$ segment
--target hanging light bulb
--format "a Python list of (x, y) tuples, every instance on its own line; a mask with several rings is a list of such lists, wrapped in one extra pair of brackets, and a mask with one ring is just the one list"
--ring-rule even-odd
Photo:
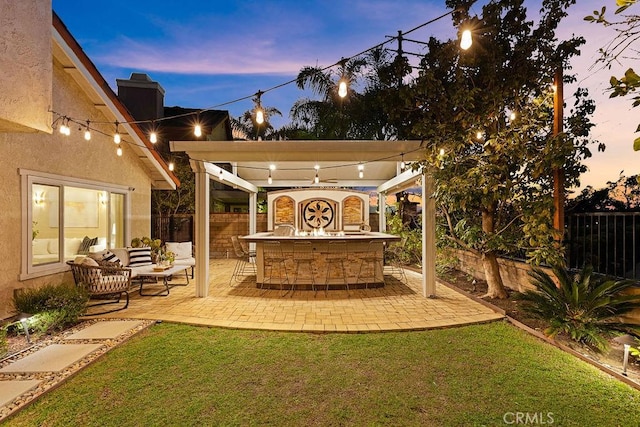
[(441, 157), (444, 156), (445, 152), (444, 148), (441, 148), (439, 152), (439, 154)]
[(404, 159), (404, 155), (402, 152), (401, 156), (400, 169), (403, 170), (407, 167), (406, 166)]
[(319, 183), (319, 177), (318, 172), (316, 172), (314, 180), (314, 183), (317, 184)]
[(268, 184), (272, 184), (273, 182), (271, 171), (271, 169), (269, 170), (268, 179)]
[(512, 112), (510, 115), (510, 119), (511, 121), (515, 120), (517, 116), (515, 112)]
[(339, 83), (338, 90), (338, 94), (341, 98), (345, 98), (347, 95), (347, 89), (348, 89), (347, 85), (347, 81), (343, 78), (342, 78)]
[(168, 167), (170, 171), (174, 171), (175, 167), (174, 163), (173, 162), (169, 162)]
[(122, 149), (119, 145), (116, 152), (117, 154), (117, 156), (121, 157), (123, 153)]
[(84, 134), (84, 138), (87, 142), (88, 141), (91, 139), (90, 125), (90, 121), (88, 120), (87, 120), (86, 128)]
[(194, 128), (194, 135), (197, 137), (201, 137), (202, 135), (202, 130), (200, 122), (200, 114), (198, 111), (196, 121)]
[(155, 128), (155, 121), (153, 121), (151, 127), (151, 131), (149, 137), (150, 142), (153, 144), (157, 143), (157, 136)]
[(264, 113), (264, 111), (261, 106), (261, 96), (263, 92), (259, 90), (256, 94), (256, 96), (254, 100), (256, 102), (255, 113), (255, 117), (256, 123), (260, 125), (260, 124), (264, 123), (265, 118)]
[(264, 123), (264, 113), (262, 109), (260, 108), (259, 107), (256, 111), (256, 123), (260, 124)]
[(60, 127), (60, 133), (66, 136), (69, 136), (70, 134), (70, 129), (68, 125), (69, 121), (69, 119), (65, 117), (63, 117), (63, 119), (62, 123)]
[(471, 47), (473, 42), (471, 30), (467, 29), (465, 29), (464, 31), (463, 29), (461, 36), (460, 45), (461, 49), (466, 50), (467, 50)]
[(359, 178), (362, 179), (364, 176), (364, 166), (363, 164), (359, 164), (358, 167), (359, 174)]
[(117, 120), (115, 123), (115, 133), (113, 137), (114, 143), (119, 144), (121, 143), (121, 137), (118, 130), (118, 126), (119, 124)]
[(477, 131), (476, 136), (477, 139), (480, 140), (484, 137), (482, 136), (484, 136), (482, 131)]

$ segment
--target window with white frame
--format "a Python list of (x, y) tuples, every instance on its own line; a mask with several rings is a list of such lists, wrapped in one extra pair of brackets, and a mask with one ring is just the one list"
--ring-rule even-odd
[(126, 187), (35, 172), (21, 170), (23, 195), (23, 257), (21, 278), (25, 279), (59, 272), (67, 268), (66, 262), (80, 255), (85, 255), (92, 251), (116, 247), (123, 247), (128, 225), (128, 210), (129, 191)]

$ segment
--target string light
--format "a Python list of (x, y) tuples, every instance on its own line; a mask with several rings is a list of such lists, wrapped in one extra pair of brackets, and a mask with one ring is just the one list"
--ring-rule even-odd
[(482, 131), (477, 131), (476, 136), (477, 139), (479, 140), (483, 139), (484, 134), (483, 133)]
[[(349, 59), (356, 58), (381, 47), (397, 39), (402, 36), (391, 37), (387, 40), (372, 47), (366, 49), (348, 58), (344, 58), (339, 62), (323, 68), (323, 71), (334, 67), (337, 65), (343, 65)], [(202, 136), (202, 128), (199, 122), (199, 116), (200, 112), (210, 110), (250, 98), (250, 96), (246, 96), (241, 98), (210, 107), (197, 112), (198, 120), (194, 129), (194, 134), (198, 137)], [(54, 111), (48, 110), (59, 116), (53, 123), (54, 128), (57, 121), (61, 119), (60, 132), (65, 135), (70, 135), (69, 121), (77, 121)], [(443, 14), (409, 30), (401, 34), (408, 34), (428, 25), (440, 20), (450, 15), (459, 9), (455, 9)], [(155, 125), (155, 120), (167, 120), (194, 114), (191, 113), (187, 114), (180, 114), (173, 116), (169, 116), (158, 119), (140, 121), (136, 120), (121, 122), (127, 124), (131, 123), (136, 125), (151, 122)], [(265, 92), (259, 91), (256, 94), (259, 108), (256, 112), (256, 122), (261, 125), (264, 122), (265, 116), (260, 104), (260, 97)], [(348, 94), (348, 82), (346, 78), (342, 78), (339, 84), (338, 90), (339, 96), (343, 97)], [(116, 131), (112, 138), (116, 144), (120, 144), (122, 140), (118, 127), (120, 123), (116, 120), (115, 122), (97, 122), (100, 123), (114, 123)], [(268, 92), (293, 83), (298, 83), (298, 78), (294, 79), (267, 89)], [(157, 135), (154, 125), (149, 136), (149, 141), (154, 145), (157, 141)], [(85, 140), (91, 140), (91, 129), (89, 120), (87, 120), (87, 124), (85, 132)], [(469, 48), (471, 41), (471, 33), (468, 29), (462, 32), (462, 37), (465, 41), (469, 38)], [(315, 182), (319, 183), (318, 165), (315, 166), (316, 171)], [(118, 146), (117, 152), (118, 156), (122, 156), (122, 148)], [(109, 135), (94, 128), (99, 133), (103, 135)], [(219, 176), (223, 178), (222, 169)], [(401, 165), (404, 169), (404, 160)], [(170, 163), (170, 170), (173, 170)], [(150, 148), (145, 145), (144, 148)]]
[(268, 184), (272, 184), (273, 182), (272, 175), (272, 171), (276, 170), (276, 165), (274, 164), (270, 164), (269, 167), (269, 173), (268, 180)]
[[(119, 124), (117, 120), (115, 123), (115, 133), (113, 137), (114, 143), (119, 144), (121, 143), (121, 137), (118, 130), (118, 126)], [(119, 155), (121, 155), (120, 153)]]
[(259, 90), (256, 94), (256, 99), (255, 97), (256, 104), (255, 115), (255, 119), (257, 124), (261, 124), (264, 123), (264, 112), (261, 106), (261, 96), (263, 92)]
[(347, 94), (347, 83), (345, 79), (343, 79), (345, 78), (341, 79), (339, 83), (338, 94), (341, 98), (345, 98)]
[(175, 167), (174, 163), (173, 162), (169, 162), (168, 167), (170, 171), (174, 171)]
[(361, 180), (364, 176), (364, 163), (363, 165), (362, 163), (358, 165), (359, 177)]
[(153, 144), (157, 143), (157, 136), (155, 126), (155, 120), (153, 120), (151, 126), (151, 131), (149, 137), (150, 142)]
[(60, 133), (64, 135), (69, 136), (70, 134), (70, 129), (68, 125), (69, 120), (67, 117), (63, 117), (62, 123), (59, 129)]
[(201, 137), (202, 135), (202, 130), (200, 122), (200, 115), (199, 113), (197, 114), (196, 123), (194, 129), (194, 135), (197, 137)]
[(317, 184), (319, 183), (319, 174), (318, 174), (320, 167), (317, 163), (315, 166), (314, 164), (315, 174), (314, 183)]
[(515, 112), (512, 112), (510, 115), (510, 119), (511, 121), (515, 120), (517, 116)]
[(466, 50), (467, 50), (471, 47), (473, 42), (471, 30), (467, 29), (466, 29), (462, 31), (460, 45), (461, 49)]
[(403, 171), (406, 167), (406, 165), (404, 159), (404, 153), (402, 153), (401, 156), (400, 169)]

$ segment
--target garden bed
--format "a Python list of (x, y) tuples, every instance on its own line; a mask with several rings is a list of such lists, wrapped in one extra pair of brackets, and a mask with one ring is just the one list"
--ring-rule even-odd
[[(549, 323), (531, 316), (523, 307), (524, 301), (518, 300), (518, 292), (507, 289), (508, 299), (500, 299), (483, 297), (487, 291), (487, 284), (485, 280), (474, 279), (466, 273), (458, 270), (453, 270), (441, 279), (451, 285), (503, 310), (507, 316), (543, 334)], [(587, 358), (620, 374), (623, 370), (623, 356), (624, 350), (623, 345), (613, 340), (609, 340), (609, 350), (605, 353), (598, 353), (569, 339), (565, 336), (559, 335), (554, 339), (559, 343), (570, 348)], [(640, 361), (630, 355), (627, 370), (627, 377), (640, 385)]]

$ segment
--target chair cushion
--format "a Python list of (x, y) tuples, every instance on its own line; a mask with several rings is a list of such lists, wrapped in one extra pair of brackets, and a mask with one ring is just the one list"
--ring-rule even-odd
[(175, 260), (188, 259), (192, 257), (192, 242), (167, 242), (165, 246), (166, 250), (174, 253), (175, 257)]
[(129, 266), (134, 267), (140, 266), (151, 265), (152, 264), (151, 255), (151, 248), (147, 247), (141, 248), (127, 248), (129, 256)]

